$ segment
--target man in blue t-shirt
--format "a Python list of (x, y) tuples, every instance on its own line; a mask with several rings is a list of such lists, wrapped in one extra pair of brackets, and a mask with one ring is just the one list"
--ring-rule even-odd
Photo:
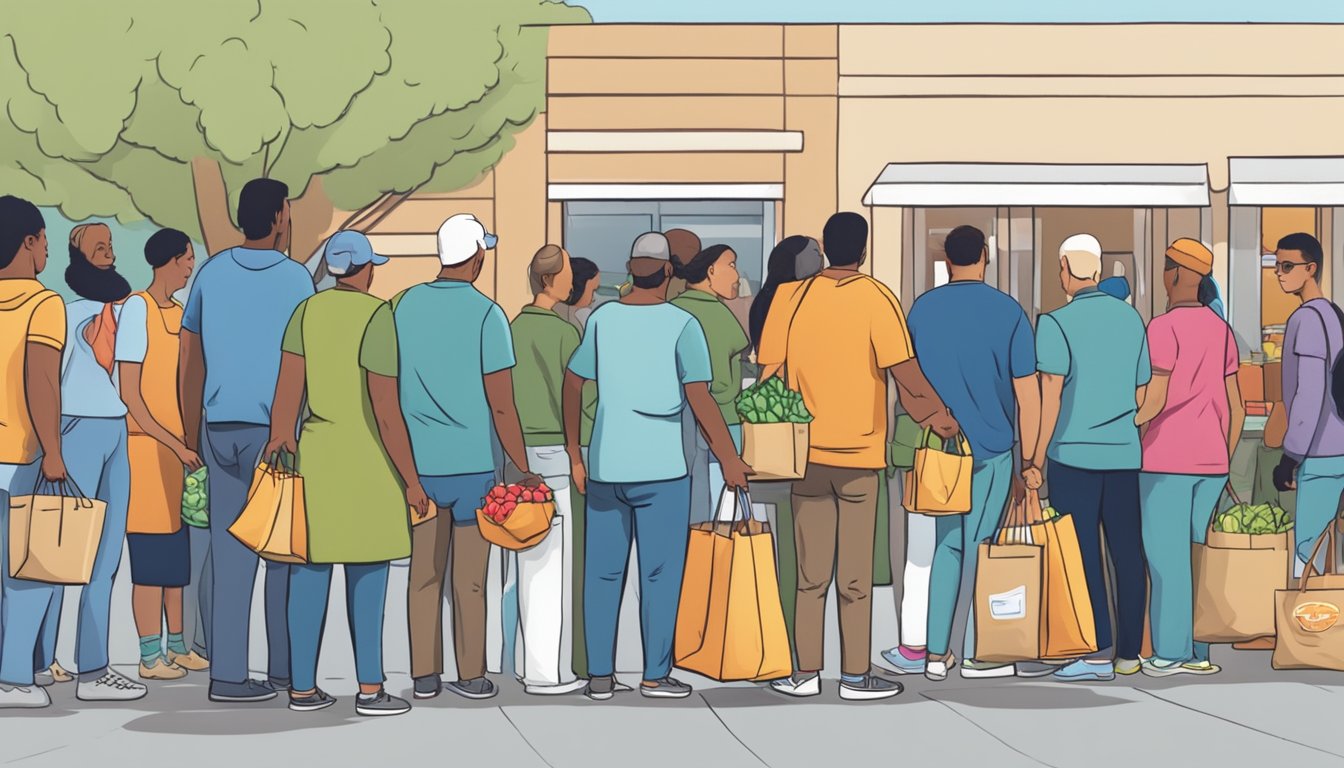
[(1039, 402), (1033, 334), (1029, 319), (1017, 301), (985, 283), (988, 252), (985, 234), (973, 226), (959, 226), (944, 239), (950, 282), (918, 297), (907, 318), (916, 354), (930, 383), (961, 426), (973, 453), (972, 508), (969, 514), (938, 516), (929, 595), (927, 663), (916, 653), (902, 653), (899, 647), (882, 653), (898, 672), (923, 673), (932, 680), (944, 680), (954, 657), (950, 650), (953, 625), (965, 622), (961, 676), (967, 679), (1013, 675), (1013, 666), (983, 663), (975, 660), (972, 601), (979, 544), (991, 538), (1007, 502), (1014, 475), (1013, 449), (1019, 435), (1024, 446), (1023, 466), (1032, 466), (1039, 422)]
[(265, 594), (269, 677), (265, 683), (248, 679), (248, 640), (253, 589), (259, 557), (227, 532), (243, 510), (254, 471), (269, 438), (272, 403), (280, 368), (282, 335), (296, 307), (315, 292), (307, 269), (283, 253), (290, 247), (291, 224), (287, 185), (265, 178), (248, 181), (241, 193), (237, 217), (245, 238), (243, 245), (214, 254), (199, 271), (191, 287), (182, 322), (181, 345), (181, 402), (186, 445), (204, 458), (209, 478), (213, 618), (210, 642), (210, 700), (222, 702), (257, 702), (272, 699), (290, 684), (286, 605), (290, 566), (272, 561), (266, 563)]
[[(586, 497), (586, 532), (583, 606), (590, 680), (587, 696), (596, 700), (610, 699), (614, 692), (614, 655), (617, 625), (632, 540), (638, 548), (644, 671), (640, 693), (650, 698), (685, 698), (692, 688), (671, 676), (673, 640), (686, 555), (690, 510), (690, 482), (682, 441), (682, 414), (689, 405), (722, 469), (727, 488), (746, 489), (749, 469), (738, 454), (720, 409), (709, 390), (712, 374), (707, 342), (698, 321), (689, 313), (665, 301), (671, 272), (669, 243), (661, 233), (646, 233), (635, 240), (629, 265), (634, 287), (618, 301), (603, 305), (589, 317), (583, 340), (570, 361), (563, 388), (564, 428), (574, 487)], [(584, 466), (580, 446), (584, 382), (597, 381), (598, 401), (588, 466)]]
[(437, 234), (441, 269), (436, 280), (407, 289), (391, 301), (399, 359), (399, 393), (416, 466), (425, 492), (443, 513), (413, 528), (409, 593), (411, 669), (416, 699), (434, 698), (442, 691), (443, 655), (442, 618), (444, 585), (451, 553), (455, 651), (458, 679), (447, 684), (450, 691), (471, 700), (494, 697), (498, 690), (486, 675), (486, 578), (491, 547), (478, 530), (476, 512), (496, 479), (495, 434), (508, 458), (523, 475), (522, 484), (536, 486), (542, 479), (531, 473), (515, 403), (511, 371), (515, 364), (510, 327), (502, 309), (473, 286), (481, 273), (487, 250), (493, 249), (497, 240), (473, 215), (457, 214), (444, 221)]

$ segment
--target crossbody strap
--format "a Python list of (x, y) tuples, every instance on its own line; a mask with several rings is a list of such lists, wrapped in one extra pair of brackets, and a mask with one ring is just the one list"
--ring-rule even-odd
[[(1321, 320), (1326, 348), (1325, 377), (1321, 407), (1321, 411), (1316, 414), (1317, 425), (1310, 442), (1307, 446), (1307, 450), (1310, 451), (1320, 436), (1329, 418), (1328, 413), (1324, 410), (1328, 407), (1333, 410), (1332, 393), (1332, 372), (1335, 356), (1331, 350), (1329, 334), (1329, 326), (1325, 316), (1317, 307), (1309, 307)], [(1344, 325), (1341, 325), (1341, 334), (1344, 334)]]
[(788, 373), (789, 369), (788, 362), (790, 356), (789, 351), (792, 334), (791, 335), (793, 323), (817, 277), (815, 275), (807, 279), (795, 304), (786, 328), (784, 362), (781, 366), (781, 375), (786, 386), (790, 385)]

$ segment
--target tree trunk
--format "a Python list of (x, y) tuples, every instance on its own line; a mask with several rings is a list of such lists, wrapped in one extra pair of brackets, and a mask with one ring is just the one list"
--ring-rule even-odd
[(291, 219), (292, 237), (289, 257), (301, 263), (307, 263), (320, 249), (326, 238), (337, 231), (345, 214), (336, 210), (324, 190), (321, 177), (315, 176), (310, 179), (307, 187), (299, 197), (291, 199)]
[(200, 228), (207, 253), (212, 255), (228, 248), (240, 245), (244, 239), (242, 234), (234, 225), (229, 212), (229, 198), (218, 161), (203, 157), (196, 157), (191, 164), (196, 204)]

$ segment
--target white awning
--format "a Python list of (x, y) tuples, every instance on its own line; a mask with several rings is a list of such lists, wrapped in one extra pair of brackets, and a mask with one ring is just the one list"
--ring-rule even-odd
[(1208, 174), (1206, 164), (1127, 165), (971, 163), (888, 163), (863, 198), (864, 205), (915, 207), (980, 207), (1027, 206), (1114, 207), (1209, 207)]
[(548, 185), (548, 199), (555, 201), (576, 200), (725, 200), (729, 199), (772, 200), (783, 198), (783, 185), (775, 183), (554, 183)]
[(1344, 205), (1344, 157), (1247, 157), (1229, 159), (1229, 177), (1230, 183), (1229, 204), (1235, 206), (1283, 206), (1328, 207)]

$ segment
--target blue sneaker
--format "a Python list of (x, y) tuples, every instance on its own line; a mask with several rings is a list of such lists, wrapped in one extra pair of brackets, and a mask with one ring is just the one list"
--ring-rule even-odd
[(902, 647), (898, 646), (881, 652), (882, 657), (893, 671), (899, 674), (921, 675), (925, 673), (927, 656), (916, 659), (909, 659), (900, 651)]
[(1112, 681), (1115, 677), (1114, 664), (1110, 660), (1103, 663), (1095, 663), (1080, 659), (1061, 668), (1052, 675), (1053, 679), (1068, 682), (1099, 681)]

